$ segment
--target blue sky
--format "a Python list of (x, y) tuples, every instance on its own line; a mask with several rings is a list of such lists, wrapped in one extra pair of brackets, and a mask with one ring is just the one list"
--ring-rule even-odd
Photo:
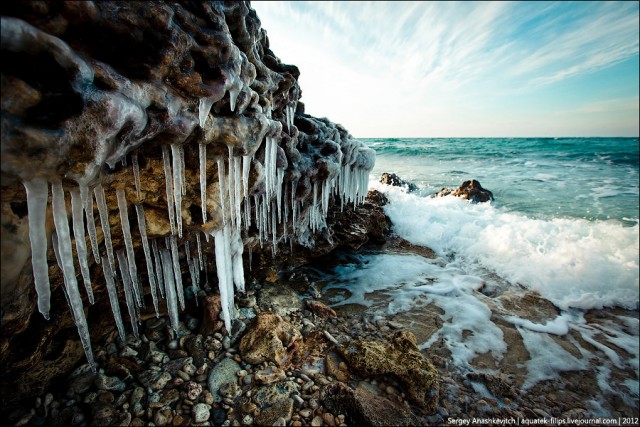
[(251, 2), (269, 36), (271, 49), (283, 62), (297, 65), (301, 71), (300, 84), (307, 113), (341, 123), (356, 137), (639, 136), (639, 2), (272, 2), (255, 1)]

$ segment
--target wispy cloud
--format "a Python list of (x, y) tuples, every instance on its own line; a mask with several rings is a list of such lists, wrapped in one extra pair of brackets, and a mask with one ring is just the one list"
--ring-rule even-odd
[[(521, 93), (524, 88), (546, 87), (606, 69), (638, 55), (638, 2), (299, 2), (253, 2), (271, 39), (273, 51), (284, 60), (300, 65), (304, 100), (311, 109), (315, 106), (332, 109), (324, 113), (333, 117), (335, 113), (353, 114), (349, 110), (371, 113), (384, 110), (386, 120), (393, 120), (392, 107), (428, 110), (437, 103), (465, 103), (474, 97), (489, 97), (493, 94)], [(329, 104), (347, 93), (352, 99), (340, 106)]]

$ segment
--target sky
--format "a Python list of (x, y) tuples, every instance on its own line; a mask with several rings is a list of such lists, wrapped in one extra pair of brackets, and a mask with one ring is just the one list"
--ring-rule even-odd
[(297, 65), (301, 73), (299, 80), (306, 113), (342, 124), (354, 137), (446, 137), (639, 136), (639, 10), (637, 2), (303, 2), (252, 1), (269, 39), (270, 47), (282, 62)]

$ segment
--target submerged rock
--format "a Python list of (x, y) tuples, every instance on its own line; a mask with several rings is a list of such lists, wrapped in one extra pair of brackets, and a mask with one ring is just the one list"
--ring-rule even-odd
[(404, 188), (407, 192), (411, 192), (417, 190), (417, 186), (413, 183), (407, 181), (401, 178), (397, 175), (393, 173), (386, 173), (386, 172), (381, 175), (379, 182), (383, 184)]
[(430, 412), (436, 412), (439, 392), (439, 383), (437, 371), (430, 361), (419, 352), (415, 336), (411, 332), (405, 331), (397, 331), (389, 342), (377, 341), (373, 340), (369, 341), (358, 338), (341, 346), (341, 353), (351, 368), (365, 377), (390, 374), (395, 375), (402, 383), (410, 400)]
[(443, 197), (448, 195), (452, 195), (458, 197), (469, 200), (473, 203), (481, 203), (494, 200), (493, 193), (487, 189), (483, 188), (477, 180), (473, 179), (473, 180), (464, 181), (456, 190), (444, 188), (434, 195), (437, 197)]

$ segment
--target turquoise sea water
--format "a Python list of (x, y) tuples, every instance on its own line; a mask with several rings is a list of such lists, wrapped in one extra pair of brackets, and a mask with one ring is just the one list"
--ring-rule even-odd
[(590, 220), (618, 219), (627, 226), (637, 224), (639, 207), (639, 138), (426, 138), (414, 139), (392, 138), (362, 140), (377, 151), (376, 166), (372, 174), (379, 177), (382, 172), (396, 172), (403, 178), (417, 184), (423, 194), (431, 194), (445, 187), (455, 188), (465, 180), (474, 178), (494, 193), (496, 206), (534, 217), (548, 219), (556, 217), (583, 218)]

